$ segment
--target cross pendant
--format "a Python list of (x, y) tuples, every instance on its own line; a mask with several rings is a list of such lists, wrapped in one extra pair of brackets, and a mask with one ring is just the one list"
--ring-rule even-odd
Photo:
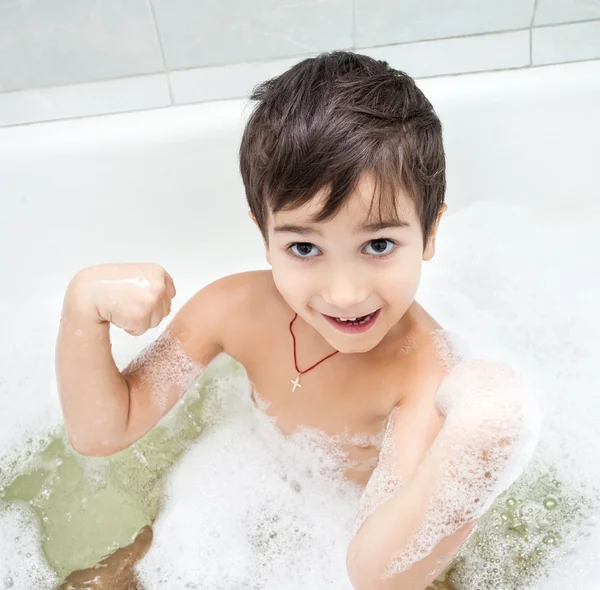
[(292, 385), (293, 383), (292, 392), (294, 392), (295, 391), (297, 387), (301, 387), (301, 384), (299, 383), (300, 375), (299, 373), (295, 380), (291, 380)]

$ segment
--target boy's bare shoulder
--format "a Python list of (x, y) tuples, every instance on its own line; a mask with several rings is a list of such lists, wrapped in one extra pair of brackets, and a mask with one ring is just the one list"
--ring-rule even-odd
[(260, 306), (262, 301), (269, 296), (273, 284), (271, 272), (258, 270), (237, 273), (220, 278), (208, 284), (195, 293), (186, 304), (197, 313), (205, 313), (209, 309), (212, 316), (221, 319), (228, 317), (232, 319), (248, 312)]
[(424, 309), (420, 308), (417, 314), (418, 320), (404, 344), (400, 358), (399, 368), (402, 374), (402, 393), (401, 400), (403, 404), (425, 403), (434, 396), (440, 384), (446, 376), (449, 370), (449, 356), (445, 346), (446, 342), (445, 331)]
[(253, 333), (256, 339), (256, 323), (266, 309), (278, 304), (277, 293), (270, 270), (257, 270), (237, 273), (220, 278), (205, 286), (189, 299), (173, 321), (171, 330), (181, 339), (189, 341), (189, 348), (195, 349), (208, 338), (222, 351), (235, 356), (238, 341), (245, 340), (246, 333)]
[(271, 270), (256, 270), (237, 273), (220, 278), (214, 281), (198, 291), (194, 297), (199, 301), (207, 302), (213, 300), (221, 305), (229, 313), (248, 313), (248, 307), (260, 306), (264, 299), (270, 295), (274, 285)]

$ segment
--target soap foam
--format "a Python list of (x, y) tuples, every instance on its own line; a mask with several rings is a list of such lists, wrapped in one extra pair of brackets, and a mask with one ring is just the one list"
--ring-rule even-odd
[(511, 368), (503, 364), (480, 361), (463, 361), (455, 366), (441, 384), (436, 396), (438, 405), (445, 417), (445, 423), (422, 464), (427, 464), (429, 458), (433, 459), (431, 466), (435, 489), (428, 499), (425, 517), (419, 529), (400, 552), (395, 555), (386, 572), (386, 577), (406, 571), (413, 564), (429, 555), (440, 541), (456, 532), (464, 525), (481, 517), (489, 508), (497, 496), (511, 485), (523, 471), (532, 457), (540, 430), (540, 414), (535, 404), (519, 386)]
[[(509, 423), (514, 433), (535, 432), (521, 426), (534, 423), (541, 400), (544, 422), (533, 460), (527, 463), (534, 437), (514, 436), (506, 447), (491, 448), (486, 460), (496, 467), (497, 476), (478, 484), (471, 492), (487, 493), (487, 501), (475, 510), (463, 509), (463, 516), (479, 515), (494, 495), (500, 493), (459, 555), (461, 565), (450, 579), (462, 590), (547, 590), (557, 588), (594, 588), (593, 571), (599, 562), (595, 546), (582, 535), (584, 518), (593, 523), (597, 516), (585, 512), (580, 520), (564, 518), (552, 525), (563, 548), (571, 547), (571, 555), (543, 544), (548, 531), (531, 527), (531, 538), (523, 543), (546, 550), (531, 570), (524, 573), (519, 564), (520, 545), (512, 545), (495, 523), (505, 500), (503, 489), (516, 494), (523, 506), (538, 508), (538, 488), (551, 482), (553, 473), (563, 482), (563, 492), (555, 492), (564, 507), (577, 492), (593, 496), (595, 484), (600, 486), (600, 450), (595, 440), (598, 399), (586, 394), (597, 389), (594, 350), (599, 316), (590, 304), (600, 293), (598, 279), (587, 271), (593, 259), (584, 255), (597, 250), (597, 236), (591, 230), (600, 219), (597, 213), (582, 219), (569, 220), (523, 209), (488, 204), (451, 216), (438, 238), (438, 255), (423, 277), (420, 302), (445, 326), (469, 345), (468, 356), (505, 360), (521, 378), (521, 388), (533, 396), (532, 405), (521, 405), (524, 421)], [(205, 435), (179, 466), (170, 484), (165, 510), (155, 526), (155, 544), (140, 567), (149, 588), (185, 588), (184, 582), (202, 588), (350, 588), (343, 565), (345, 556), (344, 543), (377, 505), (403, 485), (400, 479), (373, 476), (368, 489), (381, 491), (368, 497), (355, 492), (347, 507), (340, 500), (330, 479), (322, 495), (306, 496), (306, 502), (300, 505), (307, 474), (288, 472), (306, 463), (309, 452), (292, 453), (262, 434), (269, 431), (264, 422), (238, 420)], [(446, 347), (449, 368), (466, 356), (460, 345), (458, 353)], [(440, 390), (439, 404), (460, 403), (460, 397)], [(454, 472), (459, 479), (470, 468), (482, 465), (466, 463)], [(457, 480), (446, 489), (451, 501), (458, 495)], [(596, 240), (596, 247), (589, 246), (579, 253), (581, 239)], [(313, 554), (302, 544), (303, 533), (312, 540)], [(414, 556), (427, 552), (427, 544), (414, 545)], [(391, 452), (384, 438), (381, 459)], [(561, 270), (556, 272), (543, 262), (548, 258)], [(330, 518), (336, 509), (344, 512), (344, 519)], [(579, 580), (579, 585), (559, 585), (568, 579)], [(278, 529), (278, 522), (286, 523), (287, 536)], [(584, 527), (593, 538), (599, 527)], [(340, 471), (330, 464), (329, 476)], [(580, 490), (578, 482), (587, 482), (588, 487)], [(511, 485), (526, 464), (525, 473)], [(478, 407), (485, 414), (487, 401)], [(522, 398), (508, 396), (511, 403)], [(558, 245), (555, 235), (565, 239)]]
[(176, 469), (169, 481), (165, 507), (154, 525), (155, 542), (138, 567), (146, 588), (210, 588), (215, 590), (235, 588), (288, 589), (338, 588), (352, 590), (345, 573), (345, 553), (349, 538), (349, 529), (362, 488), (344, 479), (345, 455), (320, 433), (302, 429), (287, 438), (280, 433), (270, 417), (252, 404), (247, 386), (222, 384), (214, 393), (218, 410), (210, 426)]
[(55, 574), (48, 566), (41, 552), (41, 543), (38, 524), (26, 506), (18, 505), (4, 506), (0, 503), (0, 587), (5, 589), (22, 590), (53, 588), (58, 581)]
[[(600, 413), (600, 398), (592, 393), (598, 389), (600, 314), (596, 303), (600, 297), (600, 279), (592, 270), (600, 244), (597, 228), (600, 223), (600, 209), (596, 206), (587, 210), (533, 208), (494, 203), (480, 203), (449, 217), (442, 223), (435, 260), (425, 266), (419, 300), (445, 328), (461, 335), (472, 357), (502, 359), (515, 367), (525, 390), (539, 401), (543, 417), (539, 443), (525, 473), (494, 503), (456, 559), (456, 567), (448, 579), (456, 588), (472, 590), (561, 589), (600, 589), (597, 571), (600, 560), (600, 440), (597, 435), (597, 417)], [(557, 501), (557, 508), (546, 509), (545, 502)]]
[[(436, 258), (425, 265), (418, 300), (445, 327), (468, 342), (471, 356), (505, 360), (527, 379), (527, 389), (539, 393), (544, 414), (540, 443), (524, 474), (494, 502), (458, 556), (448, 580), (462, 590), (599, 590), (598, 569), (600, 562), (600, 446), (597, 421), (600, 411), (598, 384), (600, 317), (600, 278), (593, 271), (600, 246), (600, 210), (547, 210), (483, 203), (444, 217), (437, 240)], [(254, 580), (257, 587), (350, 589), (344, 569), (346, 526), (358, 509), (360, 494), (356, 489), (338, 493), (336, 460), (306, 460), (302, 445), (296, 454), (287, 446), (260, 436), (269, 429), (241, 416), (207, 431), (179, 465), (169, 483), (168, 496), (155, 528), (155, 541), (141, 568), (149, 588), (233, 588), (227, 580)], [(53, 353), (61, 297), (49, 298), (49, 288), (35, 299), (0, 306), (1, 324), (10, 337), (0, 344), (4, 361), (0, 382), (2, 408), (0, 486), (25, 464), (24, 444), (31, 457), (61, 418), (54, 378)], [(34, 523), (2, 507), (0, 519), (0, 544), (5, 564), (20, 566), (20, 549), (40, 558)], [(112, 339), (117, 361), (127, 362), (155, 332), (150, 331), (139, 339), (118, 332)], [(15, 576), (14, 590), (50, 590), (55, 585), (43, 576), (19, 585)], [(518, 521), (529, 524), (527, 534), (517, 537)], [(303, 543), (303, 532), (314, 542), (312, 553)], [(553, 498), (559, 507), (546, 509), (543, 502)], [(279, 522), (293, 525), (282, 532), (277, 527)], [(281, 572), (282, 563), (290, 568), (286, 578)], [(21, 547), (13, 542), (18, 528)], [(306, 462), (311, 471), (299, 470)], [(281, 535), (281, 548), (274, 542)], [(311, 488), (312, 480), (322, 485)]]
[(139, 386), (150, 389), (151, 398), (159, 407), (161, 412), (165, 412), (171, 392), (175, 389), (175, 396), (178, 398), (186, 392), (192, 384), (204, 371), (205, 367), (191, 359), (182, 346), (178, 339), (173, 336), (169, 329), (165, 329), (161, 334), (133, 359), (124, 371), (124, 375), (135, 373), (135, 379)]
[(396, 468), (396, 451), (392, 436), (397, 408), (390, 413), (384, 433), (378, 464), (373, 472), (361, 497), (358, 511), (351, 528), (351, 537), (354, 537), (366, 519), (382, 504), (390, 498), (402, 487), (404, 480)]

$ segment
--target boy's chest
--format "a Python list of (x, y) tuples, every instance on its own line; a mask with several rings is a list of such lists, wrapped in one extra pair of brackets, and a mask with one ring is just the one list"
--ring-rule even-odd
[[(346, 457), (346, 476), (364, 487), (377, 463), (389, 415), (404, 396), (403, 382), (409, 381), (402, 375), (408, 368), (399, 363), (395, 366), (388, 364), (367, 368), (337, 361), (334, 356), (298, 378), (292, 360), (284, 358), (281, 350), (270, 350), (270, 362), (244, 362), (253, 390), (253, 403), (270, 417), (283, 434), (290, 435), (302, 428), (314, 429), (325, 435)], [(398, 407), (395, 419), (404, 422), (406, 431), (405, 470), (412, 471), (442, 426), (433, 404), (433, 399), (424, 394), (419, 403)]]

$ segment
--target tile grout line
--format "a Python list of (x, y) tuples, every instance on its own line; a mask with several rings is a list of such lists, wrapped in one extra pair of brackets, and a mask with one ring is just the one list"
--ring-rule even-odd
[(29, 88), (21, 88), (8, 90), (4, 91), (0, 90), (0, 97), (3, 96), (12, 94), (34, 92), (48, 90), (56, 90), (71, 87), (77, 87), (122, 81), (140, 78), (160, 76), (161, 77), (168, 73), (164, 71), (154, 71), (156, 72), (127, 74), (115, 76), (109, 78), (105, 78), (76, 82), (67, 84), (47, 86), (37, 86)]
[(163, 73), (166, 78), (170, 104), (175, 105), (169, 69), (168, 68), (164, 49), (159, 31), (155, 12), (152, 4), (152, 0), (146, 0), (150, 13), (153, 24), (155, 34), (161, 55), (163, 66)]
[[(589, 23), (600, 22), (600, 17), (595, 17), (597, 18), (570, 21), (564, 22), (548, 23), (537, 25), (532, 25), (532, 28), (538, 29), (543, 28), (549, 28), (566, 26), (573, 25)], [(536, 7), (537, 5), (537, 0), (536, 1)]]
[(356, 49), (376, 49), (394, 46), (399, 46), (424, 43), (455, 40), (469, 38), (484, 37), (494, 35), (500, 35), (508, 33), (514, 33), (528, 31), (530, 27), (521, 27), (521, 28), (471, 33), (460, 35), (442, 37), (426, 38), (415, 40), (393, 42), (380, 45), (371, 45), (359, 47)]
[(529, 30), (529, 63), (530, 67), (533, 66), (533, 29), (539, 0), (534, 0), (534, 3), (532, 13)]
[[(64, 88), (117, 82), (139, 78), (168, 75), (169, 71), (160, 72), (133, 74), (129, 74), (115, 77), (56, 86), (44, 86), (3, 91), (0, 91), (0, 97), (15, 94), (26, 93), (47, 90), (59, 90)], [(444, 73), (418, 77), (415, 79), (423, 79), (442, 76), (451, 76), (467, 74), (482, 73), (488, 71), (500, 71), (516, 69), (522, 69), (530, 66), (518, 66), (514, 67), (502, 67), (497, 69), (469, 71), (450, 74)], [(561, 61), (539, 64), (541, 66), (547, 66), (594, 61), (600, 60), (597, 56), (588, 58), (571, 60), (565, 62)], [(231, 66), (248, 65), (252, 65), (258, 63), (263, 63), (267, 64), (273, 61), (279, 61), (279, 59), (274, 60), (268, 60), (261, 62), (245, 62), (226, 64), (217, 67), (226, 68)], [(203, 67), (193, 67), (174, 70), (172, 72), (187, 72), (204, 69)], [(378, 46), (378, 48), (394, 47), (394, 45)], [(213, 100), (228, 100), (226, 98)], [(173, 106), (178, 106), (178, 103), (173, 103)]]
[[(55, 89), (70, 86), (99, 83), (155, 75), (167, 75), (169, 91), (171, 94), (170, 71), (167, 65), (162, 44), (159, 36), (153, 9), (150, 0), (146, 0), (149, 4), (154, 23), (155, 31), (163, 60), (164, 71), (137, 73), (77, 82), (61, 85), (37, 86), (29, 88), (23, 88), (0, 91), (0, 96), (18, 92), (26, 92), (47, 89)], [(450, 37), (444, 37), (392, 43), (381, 45), (371, 45), (359, 48), (355, 46), (355, 38), (353, 49), (357, 51), (368, 49), (382, 49), (399, 46), (430, 42), (454, 40), (460, 39), (529, 31), (533, 28), (538, 29), (556, 27), (595, 22), (600, 22), (600, 19), (589, 19), (581, 21), (540, 25), (533, 27), (476, 33)], [(275, 62), (315, 55), (316, 53), (307, 53), (279, 56), (267, 59), (195, 66), (173, 70), (175, 72), (181, 72), (211, 68), (225, 68), (231, 66), (268, 64)], [(530, 40), (530, 51), (531, 49), (531, 38)], [(354, 5), (356, 0), (352, 0)]]
[[(195, 105), (234, 100), (242, 100), (248, 97), (245, 95), (238, 97), (224, 97), (220, 98), (187, 103), (177, 103), (169, 105), (147, 108), (131, 108), (121, 111), (115, 111), (99, 113), (88, 115), (80, 115), (49, 119), (40, 119), (19, 123), (13, 123), (0, 125), (0, 132), (4, 129), (9, 129), (34, 125), (42, 123), (52, 123), (64, 121), (102, 117), (107, 117), (116, 115), (148, 111), (151, 110), (163, 110), (173, 108), (183, 108)], [(415, 78), (417, 81), (447, 77), (452, 78), (470, 75), (508, 71), (513, 71), (551, 67), (555, 66), (596, 61), (600, 61), (598, 57), (568, 62), (560, 62), (548, 64), (542, 64), (531, 66), (520, 66), (487, 70), (463, 72), (459, 72), (452, 74), (437, 74)]]

